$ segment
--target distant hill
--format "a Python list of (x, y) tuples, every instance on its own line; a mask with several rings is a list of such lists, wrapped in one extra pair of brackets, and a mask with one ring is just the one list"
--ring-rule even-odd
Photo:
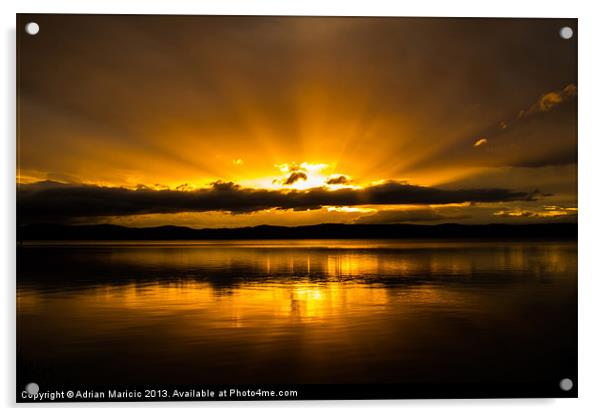
[(19, 226), (17, 230), (17, 241), (48, 240), (194, 240), (265, 239), (352, 239), (356, 238), (409, 239), (431, 238), (476, 239), (577, 239), (577, 223), (550, 223), (546, 224), (512, 225), (504, 224), (473, 225), (453, 224), (429, 225), (397, 224), (323, 224), (306, 226), (288, 227), (263, 225), (254, 227), (211, 229), (194, 229), (186, 227), (168, 226), (145, 228), (132, 228), (106, 224), (92, 225), (69, 225), (43, 224)]

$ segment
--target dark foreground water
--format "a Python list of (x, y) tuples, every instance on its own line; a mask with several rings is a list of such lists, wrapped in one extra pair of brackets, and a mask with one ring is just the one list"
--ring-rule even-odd
[(18, 250), (17, 337), (18, 380), (22, 382), (139, 385), (245, 383), (356, 383), (457, 382), (558, 380), (576, 376), (577, 308), (577, 245), (572, 242), (473, 242), (316, 240), (312, 241), (79, 243), (75, 245), (22, 246)]

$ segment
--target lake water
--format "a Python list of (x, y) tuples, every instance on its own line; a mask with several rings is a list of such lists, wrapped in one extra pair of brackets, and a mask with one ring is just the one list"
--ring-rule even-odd
[(576, 376), (577, 302), (577, 245), (573, 242), (493, 242), (317, 240), (312, 241), (178, 242), (99, 242), (26, 245), (18, 248), (17, 313), (18, 379), (23, 382), (133, 385), (225, 383), (372, 383), (518, 381), (556, 380)]

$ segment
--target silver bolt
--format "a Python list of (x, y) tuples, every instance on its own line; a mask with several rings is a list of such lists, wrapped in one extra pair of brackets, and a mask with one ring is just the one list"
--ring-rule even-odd
[(39, 32), (40, 28), (38, 24), (34, 22), (30, 22), (25, 25), (25, 31), (30, 35), (35, 35)]
[(559, 33), (562, 38), (567, 40), (572, 38), (573, 36), (573, 29), (570, 27), (566, 26), (561, 28)]
[(28, 384), (27, 384), (25, 388), (26, 392), (29, 394), (34, 395), (38, 394), (39, 390), (39, 385), (36, 383), (32, 382)]
[(564, 391), (570, 391), (573, 387), (573, 382), (572, 380), (568, 378), (565, 378), (561, 380), (559, 384), (561, 389)]

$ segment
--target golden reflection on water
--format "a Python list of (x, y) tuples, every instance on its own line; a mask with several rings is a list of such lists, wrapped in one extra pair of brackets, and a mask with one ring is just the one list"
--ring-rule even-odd
[[(253, 325), (260, 318), (286, 319), (298, 321), (316, 321), (330, 319), (342, 313), (362, 314), (377, 307), (387, 307), (396, 288), (384, 286), (378, 278), (391, 277), (402, 283), (408, 278), (428, 276), (435, 279), (443, 277), (464, 276), (510, 270), (516, 272), (527, 270), (538, 273), (543, 269), (548, 274), (563, 274), (572, 266), (560, 246), (526, 247), (520, 244), (509, 245), (502, 250), (492, 251), (486, 249), (486, 244), (480, 243), (470, 255), (464, 255), (458, 250), (436, 252), (412, 251), (417, 246), (407, 245), (408, 252), (337, 250), (312, 247), (300, 249), (279, 248), (266, 250), (260, 246), (229, 248), (223, 246), (139, 248), (114, 249), (103, 254), (109, 264), (134, 264), (144, 270), (165, 270), (167, 275), (175, 279), (121, 283), (97, 281), (76, 291), (68, 291), (57, 296), (61, 309), (94, 310), (98, 308), (100, 312), (123, 311), (137, 316), (169, 314), (174, 315), (206, 312), (215, 317), (223, 317), (216, 325), (240, 326)], [(457, 302), (453, 297), (459, 295), (430, 281), (426, 284), (398, 288), (410, 297), (414, 306), (432, 304), (442, 305)], [(23, 313), (34, 313), (36, 308), (45, 308), (54, 296), (37, 290), (34, 285), (33, 290), (20, 290), (18, 294), (18, 308)], [(228, 271), (217, 284), (201, 280), (215, 271)], [(179, 270), (180, 276), (173, 276), (172, 270)], [(244, 279), (229, 282), (232, 277)], [(368, 284), (357, 280), (368, 279)]]
[[(384, 382), (397, 376), (387, 368), (400, 365), (405, 372), (414, 360), (439, 361), (452, 352), (461, 353), (467, 347), (460, 347), (457, 340), (484, 337), (481, 347), (496, 348), (502, 338), (510, 336), (527, 345), (535, 327), (525, 326), (524, 310), (529, 310), (529, 323), (548, 326), (576, 294), (576, 246), (572, 243), (546, 244), (471, 244), (387, 244), (361, 248), (342, 245), (335, 247), (292, 247), (283, 245), (106, 247), (75, 250), (68, 248), (58, 254), (41, 258), (20, 272), (30, 278), (20, 282), (17, 295), (19, 349), (23, 355), (34, 361), (56, 360), (69, 368), (75, 355), (92, 360), (97, 354), (120, 354), (136, 347), (136, 356), (151, 359), (169, 373), (168, 368), (183, 365), (202, 370), (237, 372), (238, 377), (260, 377), (262, 364), (268, 381), (293, 377), (300, 382), (322, 382), (333, 377), (343, 380), (366, 377), (366, 371), (377, 371)], [(296, 372), (278, 374), (279, 361), (286, 361)], [(71, 279), (90, 273), (90, 279), (73, 286)], [(58, 257), (64, 269), (42, 264)], [(87, 269), (68, 264), (80, 258)], [(43, 351), (35, 348), (41, 342), (47, 347)], [(47, 274), (62, 278), (55, 283)], [(136, 366), (131, 358), (124, 366)], [(257, 365), (241, 365), (249, 359)], [(360, 367), (350, 371), (349, 362)]]

